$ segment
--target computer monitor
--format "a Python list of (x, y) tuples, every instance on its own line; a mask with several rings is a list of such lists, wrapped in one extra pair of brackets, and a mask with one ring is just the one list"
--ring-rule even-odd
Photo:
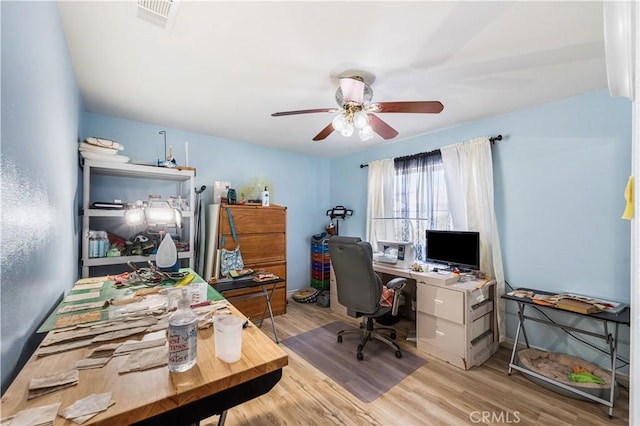
[(426, 230), (426, 260), (430, 263), (445, 264), (449, 268), (457, 268), (475, 270), (480, 270), (480, 241), (479, 232), (464, 231)]

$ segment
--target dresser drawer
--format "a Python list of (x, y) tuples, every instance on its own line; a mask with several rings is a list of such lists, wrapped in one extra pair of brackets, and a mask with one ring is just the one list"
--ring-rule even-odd
[(417, 311), (421, 312), (459, 324), (464, 324), (464, 293), (440, 287), (429, 285), (422, 282), (417, 282)]
[[(286, 233), (262, 233), (260, 234), (238, 234), (238, 243), (236, 244), (240, 246), (240, 251), (245, 264), (251, 264), (277, 262), (282, 262), (286, 260)], [(236, 246), (231, 234), (225, 236), (225, 243), (223, 247), (229, 250), (233, 250)]]
[[(233, 206), (229, 207), (237, 234), (268, 233), (282, 233), (286, 232), (286, 209), (278, 207)], [(219, 225), (221, 234), (231, 234), (231, 229), (225, 205), (220, 211)]]
[(465, 355), (465, 345), (464, 326), (447, 320), (429, 315), (422, 312), (417, 312), (417, 338), (421, 345), (420, 346), (434, 347), (442, 351), (462, 357)]

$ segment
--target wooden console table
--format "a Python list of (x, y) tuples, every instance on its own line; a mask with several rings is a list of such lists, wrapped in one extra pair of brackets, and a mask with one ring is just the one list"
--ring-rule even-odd
[[(619, 326), (624, 325), (630, 326), (630, 309), (628, 305), (622, 311), (616, 314), (604, 312), (589, 314), (585, 314), (559, 309), (555, 307), (536, 304), (530, 298), (511, 296), (506, 294), (501, 297), (518, 303), (518, 324), (508, 370), (510, 376), (513, 369), (579, 395), (590, 400), (598, 402), (607, 406), (609, 417), (613, 418), (613, 409), (615, 396), (617, 345)], [(527, 348), (530, 348), (524, 325), (525, 320), (541, 323), (548, 326), (557, 327), (600, 338), (606, 341), (611, 363), (611, 389), (608, 401), (596, 396), (564, 384), (517, 364), (515, 359), (520, 335), (522, 334)], [(526, 315), (525, 311), (527, 307), (563, 312), (570, 315), (577, 315), (601, 322), (603, 329), (600, 333), (583, 329), (541, 318)], [(553, 295), (553, 293), (530, 289), (519, 289), (515, 291), (528, 291), (536, 294)], [(608, 323), (614, 324), (613, 335), (609, 328)]]

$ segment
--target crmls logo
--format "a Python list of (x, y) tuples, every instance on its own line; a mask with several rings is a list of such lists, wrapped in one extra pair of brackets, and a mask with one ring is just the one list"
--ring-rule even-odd
[(488, 411), (472, 411), (469, 416), (471, 423), (482, 423), (486, 424), (497, 423), (512, 424), (516, 424), (520, 422), (519, 411), (510, 412), (506, 412), (502, 411), (500, 412)]

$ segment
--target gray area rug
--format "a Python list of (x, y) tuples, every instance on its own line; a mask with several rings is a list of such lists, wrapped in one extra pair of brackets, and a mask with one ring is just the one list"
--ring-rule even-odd
[(376, 340), (368, 341), (363, 352), (364, 358), (361, 362), (356, 359), (356, 348), (360, 340), (359, 335), (355, 334), (344, 335), (342, 344), (337, 342), (336, 333), (341, 330), (348, 329), (353, 327), (338, 321), (283, 340), (282, 343), (292, 350), (362, 401), (368, 403), (375, 400), (427, 362), (425, 360), (407, 351), (402, 351), (403, 355), (401, 359), (395, 358), (395, 351), (384, 343)]

